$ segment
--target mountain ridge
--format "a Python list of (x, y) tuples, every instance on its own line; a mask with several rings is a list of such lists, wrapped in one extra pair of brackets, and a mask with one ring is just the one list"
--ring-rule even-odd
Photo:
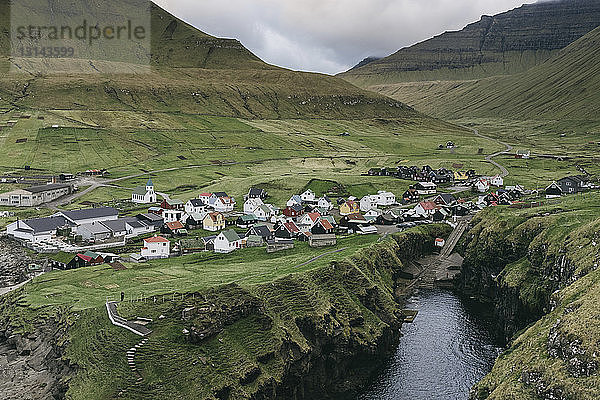
[(600, 25), (600, 2), (589, 0), (564, 0), (530, 4), (493, 16), (486, 16), (458, 31), (449, 31), (409, 47), (404, 48), (389, 56), (337, 75), (364, 88), (376, 84), (416, 81), (477, 79), (492, 76), (522, 72), (549, 59), (555, 53)]

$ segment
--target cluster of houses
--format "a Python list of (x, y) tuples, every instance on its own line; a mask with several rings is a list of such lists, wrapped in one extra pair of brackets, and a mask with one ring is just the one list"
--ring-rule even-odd
[(401, 166), (390, 168), (373, 168), (368, 171), (368, 176), (390, 176), (405, 180), (408, 180), (418, 182), (432, 182), (436, 184), (461, 183), (465, 183), (476, 177), (476, 173), (474, 170), (462, 171), (454, 171), (445, 168), (433, 169), (430, 165), (425, 165), (420, 168), (416, 166)]
[[(444, 169), (434, 171), (427, 167), (399, 167), (397, 174), (417, 181), (400, 198), (388, 191), (381, 191), (358, 198), (354, 197), (331, 199), (326, 196), (318, 196), (310, 189), (290, 197), (283, 209), (267, 202), (268, 192), (259, 188), (251, 188), (245, 197), (241, 211), (236, 210), (236, 200), (225, 192), (203, 193), (186, 202), (165, 196), (160, 204), (152, 180), (133, 190), (131, 199), (133, 203), (150, 205), (147, 210), (134, 216), (120, 217), (118, 209), (106, 207), (58, 212), (48, 217), (18, 220), (7, 227), (6, 233), (36, 251), (56, 254), (63, 268), (105, 262), (107, 254), (98, 251), (125, 245), (128, 239), (144, 237), (142, 251), (131, 256), (134, 261), (165, 258), (202, 251), (228, 253), (244, 248), (266, 246), (268, 253), (293, 248), (295, 241), (306, 241), (313, 247), (336, 245), (336, 234), (376, 234), (380, 225), (397, 225), (403, 227), (415, 223), (437, 222), (466, 215), (491, 206), (516, 204), (528, 191), (518, 185), (505, 187), (502, 177), (476, 177), (473, 170), (458, 174)], [(69, 185), (47, 185), (40, 189), (34, 187), (10, 193), (0, 198), (0, 206), (6, 197), (11, 204), (34, 204), (64, 195), (71, 190)], [(546, 188), (546, 197), (550, 198), (585, 191), (592, 188), (585, 176), (569, 176), (554, 182)], [(446, 193), (437, 194), (438, 184), (445, 182), (442, 176), (471, 183), (474, 192), (481, 194), (474, 201), (468, 201)], [(192, 238), (189, 232), (200, 229), (213, 233), (209, 236)], [(411, 209), (401, 205), (414, 204)], [(66, 262), (68, 255), (75, 256)]]
[(110, 207), (104, 207), (69, 211), (60, 211), (48, 217), (19, 220), (7, 226), (6, 231), (8, 235), (39, 252), (49, 252), (82, 248), (103, 248), (114, 247), (124, 244), (127, 239), (149, 234), (158, 231), (163, 225), (162, 218), (149, 213), (139, 214), (133, 217), (119, 217), (119, 211)]

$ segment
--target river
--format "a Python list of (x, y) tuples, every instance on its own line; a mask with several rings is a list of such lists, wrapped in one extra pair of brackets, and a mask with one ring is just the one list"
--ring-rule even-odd
[(384, 367), (371, 383), (364, 394), (358, 397), (359, 400), (467, 400), (470, 388), (490, 371), (496, 358), (502, 349), (489, 332), (489, 321), (477, 307), (468, 304), (449, 291), (441, 290), (424, 290), (412, 297), (407, 304), (407, 308), (418, 310), (419, 314), (413, 324), (405, 324), (402, 329), (403, 336), (395, 355)]

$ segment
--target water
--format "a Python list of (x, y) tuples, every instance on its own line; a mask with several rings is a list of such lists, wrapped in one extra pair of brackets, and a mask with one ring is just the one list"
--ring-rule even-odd
[(413, 324), (405, 324), (402, 329), (403, 336), (395, 355), (358, 400), (464, 400), (468, 398), (470, 388), (490, 371), (501, 349), (489, 332), (489, 321), (474, 307), (465, 303), (451, 292), (440, 290), (422, 291), (411, 299), (406, 308), (419, 310), (417, 318)]

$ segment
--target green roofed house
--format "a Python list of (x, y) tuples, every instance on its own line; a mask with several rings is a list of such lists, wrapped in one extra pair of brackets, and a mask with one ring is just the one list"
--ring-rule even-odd
[(244, 243), (245, 243), (245, 239), (240, 237), (238, 233), (231, 229), (222, 232), (215, 238), (214, 245), (214, 251), (218, 253), (229, 253), (238, 249), (242, 248)]
[(91, 260), (90, 264), (94, 265), (95, 264), (100, 264), (104, 263), (104, 259), (100, 254), (90, 251), (86, 251), (83, 255), (90, 258)]
[(138, 204), (149, 204), (157, 202), (157, 196), (154, 190), (154, 186), (152, 181), (153, 180), (149, 179), (146, 185), (137, 187), (133, 190), (132, 195), (131, 202)]
[(66, 270), (69, 269), (76, 269), (79, 265), (79, 260), (75, 254), (68, 253), (60, 251), (62, 252), (50, 255), (48, 259), (50, 267)]

